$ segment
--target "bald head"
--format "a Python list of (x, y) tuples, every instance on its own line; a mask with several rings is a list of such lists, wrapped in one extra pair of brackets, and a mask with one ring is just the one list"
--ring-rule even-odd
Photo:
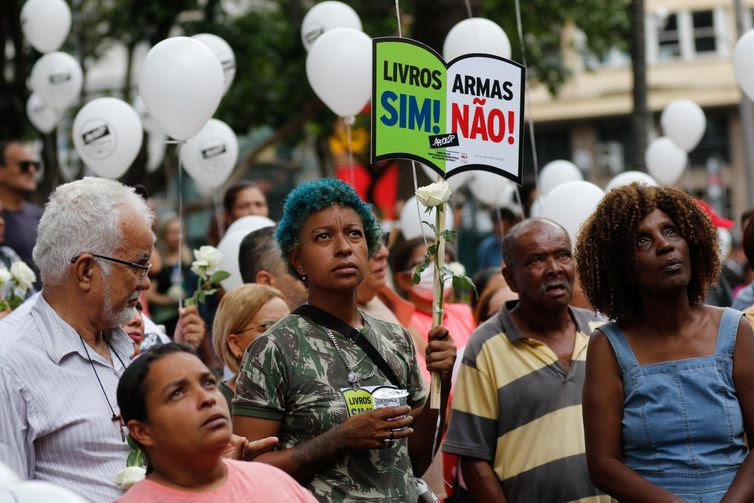
[(557, 223), (549, 219), (537, 218), (531, 218), (522, 221), (510, 228), (505, 235), (502, 241), (502, 249), (504, 261), (507, 267), (514, 267), (520, 257), (517, 256), (518, 251), (516, 245), (522, 237), (532, 231), (537, 231), (548, 230), (562, 233), (568, 243), (569, 248), (571, 247), (570, 238), (566, 230)]

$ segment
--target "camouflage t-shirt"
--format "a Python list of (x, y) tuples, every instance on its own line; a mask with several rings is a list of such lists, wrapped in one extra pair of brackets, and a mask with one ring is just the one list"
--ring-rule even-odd
[[(246, 352), (237, 382), (236, 395), (233, 401), (233, 415), (254, 417), (281, 421), (279, 449), (291, 448), (327, 431), (347, 420), (347, 407), (340, 389), (350, 387), (347, 378), (349, 372), (324, 329), (299, 315), (291, 314), (278, 322), (267, 332), (255, 340)], [(403, 439), (379, 450), (347, 451), (325, 465), (311, 478), (302, 482), (320, 501), (335, 502), (415, 502), (418, 496), (410, 462), (407, 440)], [(422, 404), (426, 396), (412, 340), (403, 328), (360, 313), (367, 322), (361, 331), (389, 364), (408, 393), (408, 404), (413, 408)], [(333, 331), (341, 352), (357, 374), (364, 377), (376, 369), (372, 360), (356, 345), (337, 332)], [(390, 385), (389, 380), (377, 369), (375, 375), (359, 382), (360, 387)]]

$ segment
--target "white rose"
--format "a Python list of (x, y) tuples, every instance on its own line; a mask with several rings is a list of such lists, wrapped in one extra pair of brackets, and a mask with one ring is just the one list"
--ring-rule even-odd
[(416, 192), (416, 197), (426, 208), (435, 207), (447, 202), (452, 192), (450, 185), (445, 181), (439, 181), (423, 187), (418, 188)]
[(7, 282), (11, 280), (12, 276), (10, 272), (5, 268), (0, 268), (0, 288), (2, 288)]
[(465, 274), (465, 267), (459, 262), (452, 262), (447, 265), (447, 267), (453, 272), (454, 276), (464, 276)]
[(209, 264), (206, 260), (195, 260), (194, 262), (193, 260), (191, 267), (191, 271), (198, 275), (202, 275), (204, 270), (205, 271)]
[(127, 489), (144, 479), (146, 474), (146, 470), (144, 467), (136, 466), (128, 466), (116, 473), (116, 484), (123, 489)]
[(36, 274), (22, 261), (16, 261), (11, 265), (10, 272), (22, 294), (24, 294), (33, 284), (36, 280)]
[(194, 250), (195, 261), (192, 265), (192, 271), (195, 263), (204, 261), (207, 264), (205, 265), (207, 274), (211, 275), (218, 269), (222, 254), (219, 250), (214, 247), (204, 245), (206, 246), (201, 246), (199, 250)]

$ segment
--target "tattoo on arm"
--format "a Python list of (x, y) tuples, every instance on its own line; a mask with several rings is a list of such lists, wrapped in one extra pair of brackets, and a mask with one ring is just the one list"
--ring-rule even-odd
[(338, 444), (337, 435), (334, 429), (326, 432), (294, 447), (291, 453), (291, 459), (302, 467), (313, 464), (318, 464), (325, 461), (337, 452), (338, 448)]

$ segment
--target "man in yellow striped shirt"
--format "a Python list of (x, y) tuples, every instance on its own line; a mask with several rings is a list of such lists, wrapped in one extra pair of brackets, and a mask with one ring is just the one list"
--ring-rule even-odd
[(575, 265), (567, 232), (553, 221), (531, 218), (512, 227), (503, 240), (504, 276), (513, 291), (518, 292), (519, 300), (508, 302), (498, 314), (476, 329), (466, 347), (455, 390), (450, 427), (443, 450), (460, 456), (463, 477), (473, 502), (605, 502), (612, 501), (591, 485), (586, 464), (581, 402), (585, 357), (590, 334), (599, 323), (592, 312), (570, 306), (575, 275)]

